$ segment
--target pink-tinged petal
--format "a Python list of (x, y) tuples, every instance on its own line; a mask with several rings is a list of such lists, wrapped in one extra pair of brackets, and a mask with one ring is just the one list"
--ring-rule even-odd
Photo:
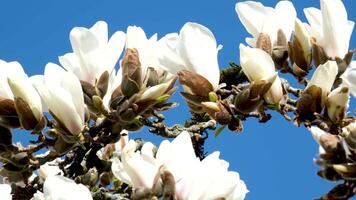
[(66, 54), (58, 57), (60, 64), (68, 71), (72, 72), (78, 76), (78, 78), (82, 79), (82, 72), (81, 65), (80, 61), (78, 57), (75, 53), (68, 53)]

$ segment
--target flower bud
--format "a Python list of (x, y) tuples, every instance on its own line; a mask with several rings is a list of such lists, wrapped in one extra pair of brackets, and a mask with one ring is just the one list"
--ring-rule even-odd
[(255, 81), (251, 82), (251, 83), (248, 88), (245, 89), (241, 92), (236, 95), (234, 102), (235, 108), (241, 112), (246, 113), (248, 113), (254, 110), (263, 104), (263, 98), (264, 96), (268, 91), (271, 87), (277, 75), (275, 75), (269, 80), (265, 80)]
[(100, 96), (102, 98), (104, 97), (107, 92), (109, 83), (109, 77), (110, 75), (108, 71), (106, 71), (102, 73), (99, 79), (96, 83), (95, 90), (96, 88), (96, 94)]
[(313, 58), (314, 66), (317, 66), (325, 64), (329, 59), (329, 58), (326, 53), (325, 50), (314, 41), (312, 39), (312, 54)]
[(296, 19), (295, 24), (295, 30), (293, 39), (293, 43), (291, 45), (291, 56), (296, 65), (306, 72), (309, 70), (311, 61), (311, 55), (312, 57), (311, 51), (311, 47), (310, 36), (304, 24), (298, 19)]
[(202, 109), (203, 111), (208, 113), (210, 117), (211, 117), (217, 121), (219, 123), (223, 125), (227, 124), (231, 121), (232, 117), (232, 116), (225, 106), (224, 106), (223, 102), (219, 102), (221, 101), (217, 102), (203, 102), (201, 103)]
[(121, 89), (123, 93), (125, 96), (130, 97), (134, 94), (139, 92), (142, 86), (142, 73), (141, 64), (139, 58), (138, 51), (135, 49), (127, 49), (125, 53), (124, 57), (122, 61), (122, 78)]
[(321, 104), (322, 92), (321, 88), (318, 87), (314, 85), (312, 85), (304, 91), (300, 98), (298, 99), (297, 104), (297, 110), (299, 117), (306, 118), (306, 119), (313, 118), (315, 112), (320, 113), (322, 109)]
[(340, 87), (335, 89), (328, 95), (327, 104), (326, 102), (327, 113), (330, 119), (335, 123), (339, 123), (345, 116), (349, 106), (349, 88), (347, 87)]
[(41, 99), (39, 95), (28, 79), (16, 75), (12, 75), (8, 77), (8, 83), (11, 89), (14, 96), (15, 107), (19, 117), (20, 122), (23, 128), (27, 130), (33, 130), (42, 119), (43, 117), (42, 110), (42, 106)]
[(184, 86), (186, 86), (184, 88), (187, 92), (191, 94), (196, 95), (203, 97), (208, 97), (210, 92), (214, 91), (214, 89), (211, 83), (205, 78), (199, 74), (191, 71), (186, 70), (178, 71), (178, 75), (180, 83)]

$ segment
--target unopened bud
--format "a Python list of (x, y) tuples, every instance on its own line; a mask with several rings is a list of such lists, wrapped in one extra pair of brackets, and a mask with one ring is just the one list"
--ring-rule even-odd
[(104, 97), (107, 91), (109, 83), (109, 77), (110, 75), (108, 71), (105, 71), (100, 77), (97, 82), (96, 85), (95, 90), (96, 88), (96, 94), (100, 96), (102, 98)]
[(305, 118), (313, 118), (315, 112), (320, 113), (322, 109), (321, 104), (322, 95), (322, 91), (321, 88), (314, 85), (312, 85), (304, 91), (302, 95), (297, 102), (297, 111), (300, 117)]
[(325, 51), (321, 46), (317, 45), (315, 41), (312, 40), (312, 52), (313, 56), (314, 66), (318, 67), (318, 66), (326, 63), (329, 59)]
[(186, 92), (188, 92), (192, 94), (204, 97), (208, 97), (210, 92), (214, 91), (214, 89), (212, 85), (207, 79), (200, 75), (194, 72), (186, 70), (181, 70), (183, 71), (179, 71), (178, 74), (179, 80), (182, 85), (186, 86), (185, 90), (186, 89), (191, 90)]
[(126, 51), (124, 57), (122, 61), (122, 78), (121, 89), (124, 95), (128, 97), (130, 97), (134, 94), (140, 91), (140, 90), (142, 86), (142, 73), (141, 64), (139, 58), (138, 51), (135, 49), (126, 49)]
[(17, 115), (14, 101), (12, 99), (8, 99), (6, 98), (0, 97), (0, 116), (15, 116)]
[(24, 129), (28, 130), (32, 130), (36, 127), (39, 122), (34, 115), (28, 103), (21, 98), (15, 98), (15, 105), (18, 115), (21, 125)]
[(146, 87), (149, 87), (154, 86), (158, 84), (159, 84), (159, 77), (157, 71), (152, 67), (148, 67), (146, 73), (144, 82)]
[(312, 55), (311, 52), (311, 41), (309, 34), (304, 25), (299, 19), (296, 19), (295, 24), (295, 29), (292, 46), (292, 54), (290, 55), (297, 66), (301, 68), (303, 70), (307, 72), (309, 71), (311, 60)]
[(242, 92), (238, 93), (235, 98), (234, 101), (235, 108), (241, 112), (246, 113), (248, 113), (254, 110), (260, 106), (263, 102), (263, 97), (268, 91), (271, 87), (274, 80), (270, 81), (262, 80), (258, 81), (255, 81), (251, 82), (250, 86), (242, 91)]
[(227, 124), (231, 121), (232, 117), (232, 116), (225, 106), (224, 106), (223, 102), (216, 102), (218, 103), (212, 102), (203, 102), (201, 103), (203, 111), (208, 113), (210, 117), (211, 117), (221, 124), (223, 125)]

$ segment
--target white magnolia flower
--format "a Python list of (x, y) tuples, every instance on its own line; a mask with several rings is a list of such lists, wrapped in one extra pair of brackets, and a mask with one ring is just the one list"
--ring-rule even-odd
[(153, 156), (153, 145), (150, 143), (145, 143), (141, 151), (134, 152), (136, 148), (135, 142), (131, 140), (124, 149), (121, 156), (121, 161), (117, 158), (113, 161), (112, 170), (115, 176), (126, 183), (134, 187), (142, 187), (151, 188), (158, 185), (155, 180), (159, 172), (160, 166), (172, 173), (176, 182), (175, 189), (177, 199), (217, 199), (221, 198), (238, 200), (243, 199), (248, 191), (243, 181), (239, 179), (239, 174), (228, 170), (228, 162), (219, 159), (219, 152), (214, 152), (201, 161), (195, 155), (190, 136), (188, 132), (183, 132), (171, 142), (167, 140), (163, 141), (159, 147), (155, 159)]
[(277, 31), (282, 30), (288, 41), (289, 40), (294, 29), (294, 25), (296, 17), (296, 11), (291, 1), (279, 1), (275, 8), (267, 7), (262, 4), (258, 2), (252, 1), (246, 1), (244, 2), (240, 2), (236, 4), (235, 9), (241, 22), (249, 33), (254, 37), (252, 38), (247, 38), (246, 41), (250, 46), (255, 47), (257, 39), (261, 33), (268, 34), (270, 38), (273, 46), (277, 41)]
[(0, 97), (2, 97), (14, 100), (16, 98), (22, 98), (29, 106), (33, 114), (37, 121), (41, 120), (43, 116), (42, 111), (42, 105), (40, 96), (32, 85), (27, 75), (24, 71), (20, 63), (16, 62), (7, 62), (0, 60)]
[(341, 86), (331, 91), (329, 95), (328, 94), (327, 105), (327, 112), (330, 119), (334, 122), (340, 122), (345, 116), (349, 106), (349, 88), (347, 87), (343, 87)]
[(121, 154), (121, 161), (117, 158), (113, 159), (112, 167), (112, 171), (115, 177), (116, 177), (135, 188), (143, 187), (146, 188), (153, 188), (155, 183), (155, 178), (158, 173), (159, 167), (158, 163), (153, 156), (153, 144), (149, 142), (144, 144), (141, 151), (135, 151), (138, 144), (134, 140), (130, 140), (123, 150)]
[(7, 184), (0, 184), (0, 199), (3, 200), (10, 200), (12, 199), (11, 190), (11, 186)]
[(356, 61), (352, 61), (351, 63), (346, 70), (342, 75), (341, 77), (343, 81), (343, 85), (349, 87), (351, 93), (355, 98), (356, 96)]
[(71, 200), (75, 199), (86, 200), (91, 200), (93, 199), (91, 194), (88, 188), (85, 186), (81, 184), (77, 184), (72, 180), (68, 178), (61, 176), (56, 175), (58, 176), (51, 176), (46, 179), (44, 183), (43, 189), (43, 193), (39, 192), (35, 193), (33, 197), (33, 200)]
[(159, 40), (159, 46), (158, 50), (160, 51), (159, 58), (159, 62), (162, 68), (173, 74), (185, 69), (198, 73), (208, 80), (212, 85), (214, 89), (218, 88), (220, 76), (217, 54), (222, 47), (218, 46), (215, 38), (213, 34), (208, 28), (196, 23), (188, 22), (181, 28), (179, 35), (175, 33), (167, 34), (166, 36)]
[(322, 104), (323, 106), (331, 89), (334, 83), (336, 76), (338, 72), (338, 67), (336, 62), (334, 61), (329, 61), (324, 64), (319, 66), (318, 66), (313, 75), (306, 88), (305, 89), (309, 88), (310, 86), (314, 85), (321, 88), (322, 92)]
[(342, 1), (340, 0), (320, 0), (321, 10), (314, 8), (307, 8), (303, 10), (310, 25), (308, 28), (310, 33), (316, 40), (318, 45), (322, 46), (329, 57), (333, 58), (337, 57), (344, 58), (345, 54), (348, 52), (350, 39), (354, 26), (354, 22), (348, 20), (347, 12)]
[(188, 132), (182, 132), (178, 137), (171, 142), (166, 140), (162, 142), (157, 152), (156, 158), (166, 169), (172, 173), (176, 182), (176, 195), (177, 199), (219, 199), (221, 198), (238, 200), (243, 199), (248, 191), (245, 184), (240, 178), (238, 172), (228, 171), (229, 163), (223, 160), (219, 159), (219, 152), (214, 152), (201, 161), (196, 157), (194, 151), (190, 136)]
[(58, 161), (57, 159), (51, 162), (47, 162), (44, 164), (40, 166), (39, 171), (39, 177), (43, 180), (51, 176), (59, 175), (63, 175), (63, 173), (61, 169), (59, 167), (57, 163), (60, 159)]
[(63, 124), (73, 135), (77, 135), (81, 132), (84, 127), (84, 119), (85, 115), (84, 100), (82, 88), (79, 80), (72, 72), (68, 72), (59, 66), (52, 63), (48, 63), (45, 68), (44, 76), (39, 75), (32, 78), (37, 80), (37, 85), (36, 86), (48, 108), (50, 112), (54, 114)]
[(276, 77), (270, 89), (264, 97), (267, 103), (272, 104), (278, 104), (283, 96), (283, 91), (280, 79), (276, 74), (275, 67), (274, 63), (270, 55), (261, 49), (248, 47), (240, 43), (240, 61), (242, 69), (247, 77), (250, 81), (269, 80), (273, 79), (273, 77)]
[(108, 26), (106, 22), (102, 21), (98, 21), (95, 25), (90, 28), (78, 27), (73, 28), (70, 34), (70, 39), (73, 50), (73, 53), (68, 53), (58, 58), (62, 66), (68, 71), (73, 73), (81, 80), (94, 84), (97, 79), (106, 71), (110, 74), (113, 70), (123, 50), (125, 43), (125, 33), (120, 31), (115, 32), (109, 40), (108, 35)]

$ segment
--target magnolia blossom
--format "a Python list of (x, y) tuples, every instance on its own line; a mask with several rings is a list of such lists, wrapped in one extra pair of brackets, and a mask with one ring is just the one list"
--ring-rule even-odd
[(311, 79), (308, 83), (306, 89), (313, 85), (317, 86), (317, 87), (321, 88), (322, 92), (322, 104), (323, 106), (331, 89), (334, 83), (336, 76), (338, 72), (338, 67), (336, 62), (334, 61), (329, 61), (324, 64), (319, 66), (318, 67), (315, 71)]
[(352, 61), (351, 63), (346, 70), (342, 75), (341, 77), (343, 81), (343, 85), (349, 87), (350, 91), (352, 94), (352, 95), (356, 97), (356, 61)]
[[(302, 67), (306, 67), (310, 64), (312, 57), (311, 46), (312, 48), (311, 40), (311, 36), (308, 31), (305, 24), (298, 19), (297, 18), (295, 22), (294, 41), (299, 42), (300, 47), (294, 47), (296, 48), (300, 48), (295, 50), (297, 50), (302, 51), (302, 55), (301, 55), (307, 66), (299, 66)], [(294, 59), (296, 59), (295, 61), (296, 63), (300, 63), (297, 59), (300, 58), (296, 56)], [(299, 45), (297, 44), (296, 44), (297, 46)], [(298, 53), (297, 51), (296, 54)]]
[(11, 186), (7, 184), (0, 184), (0, 199), (3, 200), (10, 200), (12, 199), (11, 190)]
[(261, 49), (248, 47), (240, 43), (240, 61), (242, 69), (247, 77), (251, 81), (265, 80), (267, 81), (272, 80), (273, 82), (271, 87), (269, 91), (264, 96), (267, 103), (272, 104), (278, 104), (283, 96), (283, 91), (282, 87), (281, 82), (275, 71), (275, 66), (273, 61), (270, 55)]
[(91, 200), (93, 199), (91, 194), (88, 188), (85, 186), (81, 184), (77, 184), (71, 179), (61, 176), (49, 176), (44, 183), (43, 188), (43, 193), (42, 193), (38, 191), (34, 194), (33, 199), (34, 200), (70, 200), (74, 199), (87, 200)]
[(312, 36), (315, 37), (317, 44), (323, 47), (328, 56), (332, 58), (338, 57), (343, 59), (349, 48), (349, 43), (354, 26), (354, 22), (348, 20), (347, 13), (343, 3), (341, 0), (320, 0), (321, 10), (314, 8), (307, 8), (303, 10), (310, 25), (311, 26), (307, 26)]
[(125, 45), (125, 33), (120, 31), (115, 32), (109, 40), (108, 35), (108, 26), (106, 22), (102, 21), (98, 21), (95, 25), (90, 28), (78, 27), (73, 28), (70, 34), (70, 39), (73, 50), (73, 53), (68, 53), (58, 58), (62, 66), (67, 70), (75, 74), (80, 80), (95, 84), (95, 81), (106, 71), (112, 73)]
[(228, 171), (229, 164), (225, 161), (219, 159), (219, 152), (214, 152), (201, 161), (195, 155), (190, 136), (188, 132), (182, 132), (178, 137), (171, 142), (166, 140), (162, 142), (157, 151), (156, 157), (153, 156), (153, 147), (152, 143), (145, 143), (140, 151), (135, 151), (137, 145), (131, 140), (124, 148), (121, 157), (121, 161), (117, 158), (113, 160), (112, 170), (115, 176), (126, 183), (134, 187), (142, 187), (154, 189), (159, 186), (160, 182), (157, 177), (159, 177), (159, 169), (162, 167), (172, 173), (176, 182), (175, 186), (176, 196), (177, 199), (217, 199), (221, 198), (238, 200), (243, 199), (248, 191), (243, 181), (241, 181), (237, 172)]
[(293, 5), (290, 1), (279, 1), (275, 8), (267, 7), (262, 4), (258, 2), (252, 1), (246, 1), (244, 2), (240, 2), (236, 4), (235, 9), (241, 22), (249, 33), (254, 37), (252, 38), (247, 38), (246, 41), (250, 46), (254, 47), (256, 46), (256, 42), (260, 34), (261, 33), (268, 34), (270, 38), (273, 46), (277, 41), (277, 34), (279, 30), (282, 30), (288, 41), (294, 29), (294, 25), (296, 17), (296, 11)]
[(185, 69), (198, 73), (208, 80), (212, 85), (214, 89), (218, 88), (220, 76), (218, 61), (217, 56), (219, 51), (222, 47), (217, 45), (216, 39), (210, 30), (202, 25), (196, 23), (188, 22), (182, 28), (179, 33), (179, 35), (176, 33), (167, 34), (166, 36), (159, 40), (159, 62), (161, 67), (173, 74)]
[(49, 110), (68, 130), (72, 135), (77, 135), (81, 132), (84, 127), (84, 119), (85, 115), (84, 100), (82, 88), (79, 80), (72, 72), (68, 72), (59, 66), (52, 63), (48, 63), (45, 68), (44, 76), (40, 75), (32, 77), (33, 81), (41, 95)]
[(16, 62), (7, 62), (0, 60), (0, 97), (15, 100), (13, 99), (20, 98), (25, 101), (28, 105), (37, 121), (41, 120), (43, 116), (42, 111), (42, 105), (40, 96), (32, 85), (27, 75), (24, 71), (20, 63)]

